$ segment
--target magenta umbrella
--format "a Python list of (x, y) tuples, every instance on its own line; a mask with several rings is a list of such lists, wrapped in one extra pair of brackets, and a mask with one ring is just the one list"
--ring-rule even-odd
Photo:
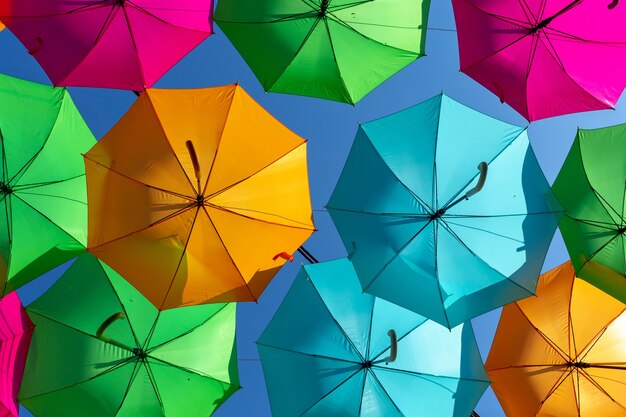
[(1, 0), (0, 5), (0, 19), (17, 37), (41, 65), (55, 85), (101, 87), (139, 91), (151, 86), (182, 58), (212, 33), (213, 0)]
[(558, 115), (591, 110), (613, 108), (626, 84), (626, 2), (617, 0), (452, 0), (458, 31), (461, 70), (498, 96), (530, 121)]
[(0, 300), (0, 417), (18, 416), (18, 405), (16, 399), (21, 383), (24, 367), (33, 329), (33, 324), (25, 312), (25, 311), (15, 291)]

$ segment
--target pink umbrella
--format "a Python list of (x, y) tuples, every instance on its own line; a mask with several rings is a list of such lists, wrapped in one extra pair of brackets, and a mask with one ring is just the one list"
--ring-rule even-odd
[(461, 70), (498, 96), (530, 121), (553, 116), (591, 110), (613, 108), (626, 84), (626, 1), (612, 0), (452, 0), (458, 31)]
[(16, 399), (21, 384), (24, 367), (33, 329), (33, 324), (25, 312), (15, 291), (0, 300), (0, 417), (18, 416), (18, 405)]
[(139, 91), (151, 86), (182, 58), (212, 33), (213, 0), (1, 0), (0, 5), (0, 19), (20, 40), (41, 65), (55, 85), (115, 88)]

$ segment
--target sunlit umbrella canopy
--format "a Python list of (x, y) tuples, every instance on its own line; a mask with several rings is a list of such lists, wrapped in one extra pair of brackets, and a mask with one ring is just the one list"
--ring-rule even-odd
[(304, 266), (277, 312), (257, 343), (268, 388), (273, 417), (322, 417), (331, 416), (354, 417), (416, 417), (420, 416), (455, 417), (468, 417), (489, 383), (476, 343), (471, 325), (467, 323), (449, 330), (412, 312), (362, 292), (354, 270), (349, 261), (341, 260)]
[(626, 7), (618, 1), (550, 0), (539, 1), (517, 0), (452, 0), (458, 32), (461, 70), (495, 94), (529, 120), (533, 120), (582, 111), (613, 108), (626, 85), (626, 72), (622, 70), (626, 65)]
[(424, 55), (426, 29), (430, 0), (371, 0), (363, 1), (341, 0), (313, 0), (309, 1), (273, 0), (220, 0), (217, 5), (215, 20), (247, 62), (266, 91), (309, 96), (350, 103), (355, 103), (402, 68)]
[(616, 417), (624, 415), (626, 404), (626, 340), (626, 306), (583, 280), (576, 278), (572, 264), (568, 262), (541, 276), (537, 289), (537, 295), (504, 307), (493, 345), (486, 363), (488, 373), (493, 382), (493, 388), (508, 417)]
[(626, 188), (626, 124), (605, 128), (589, 130), (579, 129), (571, 149), (553, 186), (554, 192), (565, 212), (565, 216), (561, 219), (560, 228), (566, 245), (578, 276), (613, 296), (626, 303), (626, 212), (625, 192)]
[(33, 325), (23, 308), (17, 293), (13, 292), (0, 300), (0, 417), (18, 417), (17, 395), (21, 384), (25, 361), (32, 334)]
[(28, 307), (27, 311), (36, 326), (29, 352), (19, 397), (20, 403), (37, 416), (98, 417), (133, 416), (207, 417), (238, 389), (235, 344), (235, 304), (215, 304), (183, 308), (160, 312), (118, 274), (88, 253), (76, 260), (54, 286)]
[(87, 239), (87, 217), (85, 171), (82, 155), (95, 144), (95, 139), (80, 115), (66, 90), (29, 82), (6, 76), (0, 74), (0, 140), (2, 147), (0, 153), (2, 163), (0, 185), (0, 296), (8, 293), (84, 251)]
[(151, 86), (173, 66), (212, 33), (213, 0), (86, 0), (82, 1), (64, 0), (5, 0), (0, 3), (0, 18), (40, 64), (55, 85), (116, 88), (138, 91)]
[(159, 309), (210, 302), (257, 300), (265, 287), (281, 266), (314, 231), (309, 193), (305, 141), (277, 121), (248, 96), (238, 85), (192, 90), (147, 90), (123, 118), (85, 156), (89, 190), (89, 250), (124, 276)]
[(530, 146), (526, 130), (492, 118), (466, 107), (443, 94), (401, 112), (361, 125), (338, 183), (327, 206), (361, 281), (364, 291), (398, 304), (446, 326), (451, 327), (495, 308), (533, 294), (543, 261), (557, 225), (557, 219), (549, 202), (554, 197)]

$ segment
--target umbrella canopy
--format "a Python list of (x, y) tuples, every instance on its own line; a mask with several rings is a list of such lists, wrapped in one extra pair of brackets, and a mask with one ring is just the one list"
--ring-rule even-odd
[(43, 2), (39, 0), (8, 0), (0, 3), (0, 18), (40, 64), (55, 85), (115, 88), (139, 91), (151, 86), (181, 59), (212, 33), (213, 0), (50, 0)]
[(495, 94), (530, 121), (558, 115), (591, 110), (613, 108), (626, 84), (626, 28), (626, 8), (614, 1), (552, 0), (543, 1), (493, 0), (452, 0), (458, 32), (461, 70)]
[(55, 88), (0, 75), (0, 133), (2, 172), (0, 183), (0, 296), (8, 293), (84, 251), (87, 239), (87, 219), (85, 171), (82, 154), (95, 144), (95, 139), (78, 112), (67, 91), (61, 88)]
[(307, 416), (378, 417), (414, 417), (430, 415), (441, 417), (468, 417), (489, 383), (476, 343), (471, 325), (467, 323), (450, 330), (400, 307), (362, 292), (354, 270), (349, 261), (341, 260), (305, 266), (296, 279), (277, 312), (257, 343), (266, 379), (273, 417)]
[(273, 0), (220, 0), (217, 5), (215, 20), (247, 62), (266, 91), (310, 96), (354, 104), (394, 74), (424, 54), (427, 20), (430, 0), (313, 0), (309, 1)]
[(33, 324), (26, 314), (18, 297), (17, 293), (13, 292), (0, 300), (0, 388), (0, 415), (4, 417), (18, 417), (18, 410), (17, 395), (21, 384), (25, 361), (32, 334)]
[(530, 146), (526, 130), (483, 115), (445, 96), (440, 95), (401, 112), (360, 126), (342, 174), (327, 206), (361, 281), (364, 291), (398, 304), (446, 326), (451, 327), (500, 306), (533, 294), (543, 261), (557, 225), (557, 219), (548, 201), (553, 196)]
[(247, 95), (238, 85), (191, 90), (147, 90), (136, 102), (125, 116), (85, 156), (88, 183), (89, 213), (89, 250), (124, 276), (159, 309), (210, 302), (239, 301), (256, 301), (269, 281), (284, 263), (314, 231), (309, 193), (305, 141), (278, 122)]
[(92, 416), (96, 417), (129, 416), (205, 417), (209, 415), (238, 389), (235, 344), (235, 319), (236, 309), (234, 304), (216, 304), (176, 309), (161, 313), (114, 271), (91, 255), (85, 254), (77, 259), (54, 286), (28, 307), (28, 314), (36, 325), (26, 364), (22, 386), (19, 395), (20, 402), (36, 416)]
[(571, 149), (553, 185), (554, 192), (565, 212), (565, 216), (561, 219), (560, 228), (566, 245), (578, 276), (613, 296), (626, 303), (626, 240), (624, 234), (626, 230), (625, 194), (626, 186), (626, 124), (616, 126), (591, 130), (579, 129)]
[(623, 416), (626, 405), (626, 338), (626, 306), (584, 281), (576, 278), (572, 264), (568, 262), (540, 276), (536, 297), (532, 297), (504, 307), (493, 344), (486, 365), (487, 371), (493, 382), (493, 388), (508, 417), (614, 417)]

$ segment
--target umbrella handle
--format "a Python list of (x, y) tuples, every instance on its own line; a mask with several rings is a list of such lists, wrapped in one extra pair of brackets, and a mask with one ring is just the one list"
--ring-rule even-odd
[(618, 5), (619, 1), (620, 0), (613, 0), (608, 6), (609, 9), (613, 9), (614, 8)]
[(390, 338), (390, 354), (384, 360), (386, 364), (390, 363), (395, 361), (397, 356), (397, 336), (395, 330), (391, 329), (387, 333)]
[(198, 193), (201, 194), (200, 185), (201, 173), (199, 161), (193, 144), (191, 140), (187, 140), (185, 143), (193, 165), (195, 177), (197, 181), (198, 187)]
[(479, 164), (477, 168), (480, 172), (478, 182), (475, 187), (468, 191), (465, 195), (467, 199), (471, 197), (477, 193), (481, 191), (485, 183), (487, 176), (488, 168), (488, 164), (484, 161)]

